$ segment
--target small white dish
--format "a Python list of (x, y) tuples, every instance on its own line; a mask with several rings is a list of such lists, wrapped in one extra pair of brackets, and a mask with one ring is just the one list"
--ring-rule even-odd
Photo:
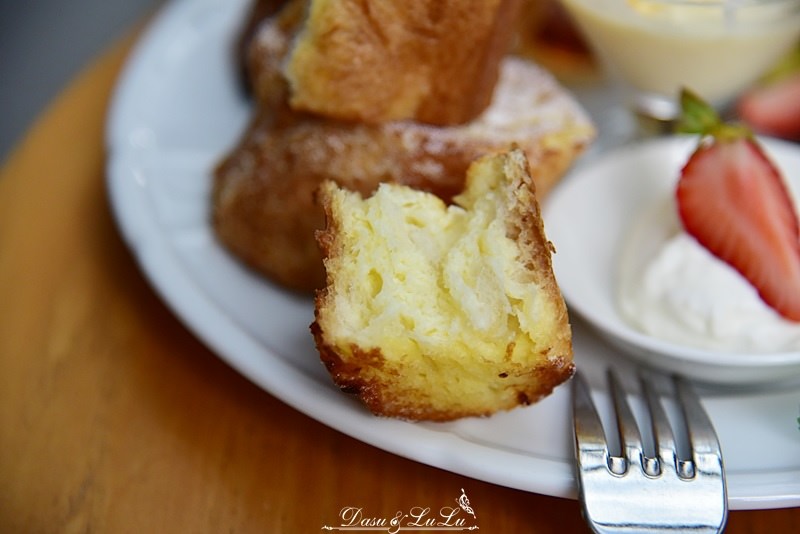
[[(617, 348), (651, 366), (672, 372), (678, 372), (707, 383), (735, 385), (761, 384), (800, 379), (800, 351), (761, 353), (737, 353), (692, 347), (656, 338), (633, 327), (619, 312), (618, 297), (621, 255), (630, 231), (650, 215), (647, 210), (662, 204), (673, 194), (679, 171), (696, 145), (696, 137), (671, 136), (625, 146), (584, 162), (561, 183), (545, 202), (544, 211), (546, 230), (557, 251), (554, 257), (554, 270), (570, 310), (580, 315)], [(762, 144), (782, 171), (789, 187), (795, 191), (800, 190), (800, 146), (773, 139), (762, 139)], [(664, 229), (655, 228), (648, 230), (652, 241), (649, 255), (668, 235), (669, 217), (664, 217)]]

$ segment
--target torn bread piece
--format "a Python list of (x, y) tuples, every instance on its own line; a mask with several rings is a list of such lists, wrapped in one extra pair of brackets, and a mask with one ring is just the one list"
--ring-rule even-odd
[(315, 322), (310, 326), (323, 361), (337, 386), (358, 396), (374, 414), (413, 420), (450, 420), (467, 416), (483, 416), (538, 401), (573, 374), (571, 332), (566, 307), (552, 270), (550, 242), (546, 239), (534, 186), (523, 150), (515, 149), (476, 160), (468, 169), (466, 190), (449, 206), (433, 195), (397, 184), (382, 184), (369, 199), (326, 181), (318, 195), (327, 215), (327, 229), (318, 233), (328, 284), (316, 294)]

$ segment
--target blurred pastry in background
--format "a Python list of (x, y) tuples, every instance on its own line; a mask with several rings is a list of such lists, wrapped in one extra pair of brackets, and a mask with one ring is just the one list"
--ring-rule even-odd
[(368, 195), (382, 182), (400, 183), (433, 193), (447, 202), (462, 190), (468, 164), (484, 154), (504, 150), (516, 143), (526, 153), (541, 200), (594, 138), (594, 127), (585, 112), (557, 83), (553, 77), (533, 63), (515, 58), (505, 59), (492, 105), (478, 118), (466, 124), (445, 127), (428, 125), (412, 121), (394, 121), (378, 124), (339, 121), (291, 110), (286, 103), (261, 109), (238, 146), (217, 167), (213, 193), (213, 223), (218, 238), (237, 257), (272, 280), (292, 289), (308, 292), (320, 287), (324, 280), (321, 254), (314, 240), (314, 232), (325, 224), (322, 210), (314, 201), (314, 191), (326, 180)]
[[(533, 62), (511, 54), (515, 33), (506, 31), (523, 7), (517, 1), (499, 0), (481, 3), (480, 17), (453, 17), (474, 4), (466, 0), (422, 1), (408, 3), (313, 0), (286, 0), (273, 12), (275, 3), (258, 0), (246, 23), (244, 69), (254, 105), (253, 120), (237, 145), (227, 154), (216, 170), (212, 199), (214, 229), (221, 242), (247, 265), (287, 288), (309, 293), (325, 282), (322, 261), (313, 233), (324, 225), (322, 209), (314, 202), (314, 191), (326, 180), (367, 195), (384, 182), (398, 183), (436, 194), (446, 202), (462, 191), (467, 167), (481, 156), (519, 145), (529, 162), (540, 200), (595, 137), (594, 127), (584, 110), (550, 73)], [(445, 67), (451, 59), (458, 69)], [(260, 13), (273, 13), (259, 20)]]
[(513, 49), (514, 53), (532, 60), (548, 70), (561, 81), (568, 82), (596, 81), (600, 73), (595, 58), (576, 25), (558, 0), (524, 0), (516, 31), (517, 35)]

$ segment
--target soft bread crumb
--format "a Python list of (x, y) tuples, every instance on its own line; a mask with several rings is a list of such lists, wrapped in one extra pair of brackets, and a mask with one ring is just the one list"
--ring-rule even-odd
[(533, 184), (523, 151), (517, 150), (480, 159), (468, 169), (466, 190), (449, 206), (434, 195), (396, 184), (381, 184), (375, 194), (366, 199), (331, 182), (324, 183), (319, 196), (328, 216), (328, 227), (317, 235), (324, 252), (328, 284), (316, 297), (316, 319), (312, 329), (322, 357), (338, 386), (358, 394), (374, 413), (412, 419), (446, 420), (471, 415), (486, 415), (539, 399), (572, 374), (571, 334), (565, 306), (553, 276), (550, 258), (551, 246), (545, 238)]

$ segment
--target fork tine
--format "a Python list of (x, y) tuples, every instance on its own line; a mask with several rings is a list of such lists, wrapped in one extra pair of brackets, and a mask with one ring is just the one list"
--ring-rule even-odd
[[(577, 468), (582, 475), (605, 473), (609, 471), (617, 475), (625, 474), (626, 466), (625, 459), (617, 455), (613, 457), (609, 452), (609, 448), (602, 422), (591, 396), (590, 389), (584, 378), (580, 373), (576, 373), (573, 382), (573, 414), (576, 458)], [(579, 490), (582, 483), (582, 477), (579, 477)]]
[(691, 447), (692, 461), (692, 472), (685, 474), (690, 474), (707, 485), (714, 486), (719, 490), (716, 499), (711, 499), (705, 505), (706, 510), (715, 510), (718, 523), (710, 526), (722, 531), (727, 519), (727, 492), (722, 455), (720, 444), (712, 423), (701, 403), (699, 398), (688, 380), (682, 377), (674, 376), (673, 381)]
[(620, 456), (621, 456), (622, 472), (615, 471), (612, 463), (612, 470), (617, 474), (623, 474), (627, 468), (626, 461), (632, 466), (642, 462), (642, 455), (643, 445), (640, 431), (629, 404), (624, 390), (616, 373), (613, 369), (609, 369), (607, 373), (608, 382), (610, 387), (621, 447)]
[(718, 477), (724, 488), (725, 484), (721, 448), (715, 430), (696, 393), (688, 381), (681, 377), (675, 377), (676, 394), (680, 402), (682, 412), (692, 451), (692, 457), (695, 469), (702, 470), (705, 475)]
[(676, 392), (680, 400), (692, 447), (697, 452), (720, 454), (720, 445), (712, 424), (695, 391), (685, 378), (675, 377)]
[(606, 455), (608, 450), (602, 423), (591, 397), (589, 387), (582, 375), (578, 371), (575, 375), (572, 391), (573, 401), (573, 409), (576, 444), (581, 451), (596, 451)]
[(639, 379), (643, 395), (650, 415), (650, 421), (654, 442), (654, 447), (660, 463), (658, 467), (658, 473), (663, 469), (671, 468), (677, 469), (676, 441), (665, 410), (657, 394), (652, 380), (640, 372)]

